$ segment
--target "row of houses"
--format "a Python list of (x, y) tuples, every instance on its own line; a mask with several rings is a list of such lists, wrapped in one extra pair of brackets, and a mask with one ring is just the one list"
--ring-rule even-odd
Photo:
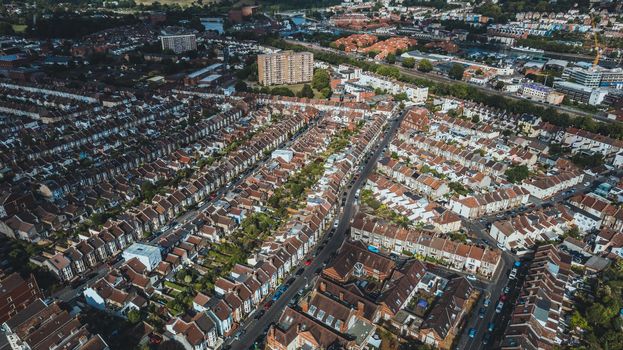
[(564, 319), (572, 310), (572, 304), (568, 293), (574, 289), (572, 285), (574, 274), (571, 269), (571, 256), (558, 250), (554, 245), (544, 245), (537, 248), (534, 258), (526, 274), (526, 278), (513, 309), (510, 322), (504, 333), (500, 348), (505, 350), (518, 349), (549, 349), (561, 344), (567, 339), (568, 332), (565, 332)]
[(456, 213), (466, 218), (473, 219), (513, 209), (526, 204), (528, 201), (530, 193), (524, 188), (517, 186), (500, 188), (484, 194), (480, 194), (451, 198), (449, 204), (450, 209)]
[(542, 241), (546, 242), (555, 240), (561, 235), (568, 231), (575, 223), (573, 213), (561, 204), (559, 204), (554, 207), (535, 210), (506, 219), (495, 221), (491, 226), (489, 234), (499, 243), (503, 245), (508, 249), (515, 251), (531, 248), (538, 241)]
[(459, 243), (430, 232), (418, 230), (401, 228), (397, 226), (360, 213), (353, 220), (351, 226), (351, 235), (352, 239), (360, 241), (377, 248), (382, 248), (398, 254), (417, 255), (440, 263), (452, 269), (480, 275), (487, 278), (491, 278), (498, 267), (501, 257), (500, 252), (486, 247), (481, 247), (473, 244)]
[(584, 178), (584, 174), (578, 169), (568, 169), (562, 172), (555, 172), (542, 175), (538, 175), (522, 181), (524, 182), (520, 185), (533, 196), (540, 199), (550, 198), (561, 192), (580, 184)]
[(366, 182), (365, 189), (370, 190), (374, 198), (387, 206), (393, 211), (407, 217), (410, 221), (427, 225), (432, 225), (438, 232), (445, 233), (460, 231), (461, 226), (461, 218), (453, 212), (411, 192), (410, 189), (392, 181), (388, 178), (376, 173), (372, 173), (368, 178)]
[(406, 164), (388, 157), (379, 160), (377, 164), (377, 169), (381, 172), (387, 175), (416, 192), (423, 195), (432, 200), (438, 200), (450, 192), (450, 189), (446, 182), (431, 175), (424, 173), (420, 173)]

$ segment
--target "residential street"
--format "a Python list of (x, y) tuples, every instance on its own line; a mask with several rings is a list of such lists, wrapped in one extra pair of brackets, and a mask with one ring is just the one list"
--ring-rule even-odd
[(354, 213), (353, 207), (355, 206), (355, 192), (364, 184), (367, 177), (373, 170), (376, 162), (383, 153), (383, 149), (389, 142), (396, 131), (405, 113), (403, 111), (399, 117), (392, 121), (388, 130), (361, 172), (348, 192), (346, 203), (341, 214), (338, 226), (334, 235), (328, 239), (324, 248), (313, 260), (310, 266), (305, 267), (304, 273), (296, 278), (292, 284), (280, 298), (266, 311), (264, 315), (257, 320), (253, 317), (249, 317), (246, 323), (241, 327), (245, 330), (244, 334), (240, 335), (238, 340), (231, 343), (231, 349), (236, 350), (245, 350), (251, 348), (256, 339), (260, 336), (267, 330), (271, 323), (276, 322), (287, 304), (295, 295), (299, 290), (307, 286), (312, 286), (314, 280), (317, 276), (316, 270), (321, 267), (324, 262), (328, 261), (331, 255), (338, 250), (344, 240), (349, 228), (351, 218)]

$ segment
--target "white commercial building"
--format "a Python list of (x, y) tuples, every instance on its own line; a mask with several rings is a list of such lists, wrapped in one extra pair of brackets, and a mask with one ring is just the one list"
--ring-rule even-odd
[(139, 243), (134, 243), (123, 252), (122, 255), (125, 261), (129, 261), (133, 258), (136, 258), (144, 264), (147, 268), (150, 271), (156, 267), (162, 260), (160, 248), (153, 246), (145, 244)]

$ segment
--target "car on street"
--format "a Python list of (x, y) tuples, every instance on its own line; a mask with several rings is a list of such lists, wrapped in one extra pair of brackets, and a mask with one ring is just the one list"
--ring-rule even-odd
[(272, 305), (273, 304), (273, 300), (268, 301), (266, 304), (265, 302), (263, 309), (264, 307), (264, 311), (265, 310), (271, 309), (270, 308)]
[(513, 268), (510, 273), (509, 275), (509, 279), (515, 279), (516, 277), (517, 272), (516, 268)]
[(504, 305), (504, 302), (503, 301), (499, 301), (496, 307), (496, 313), (501, 313)]
[(468, 278), (466, 279), (473, 281), (477, 280), (476, 276), (474, 275), (469, 275), (465, 277)]
[(501, 302), (502, 301), (505, 301), (507, 298), (508, 297), (504, 294), (503, 293), (500, 297)]
[(487, 332), (483, 337), (482, 342), (485, 346), (486, 345), (490, 342), (491, 338), (491, 333)]
[(287, 286), (291, 285), (295, 280), (294, 276), (293, 278), (292, 276), (286, 283)]
[(278, 300), (281, 296), (283, 293), (283, 292), (278, 290), (273, 296), (272, 300), (273, 302)]
[(306, 260), (304, 264), (306, 265), (304, 266), (310, 266), (312, 262), (312, 261), (313, 260), (309, 259), (307, 260)]
[(479, 313), (478, 314), (480, 319), (483, 319), (485, 315), (485, 311), (486, 312), (484, 307), (482, 307), (479, 309)]
[(483, 303), (484, 307), (488, 307), (490, 305), (491, 301), (489, 298), (486, 298)]
[(496, 325), (492, 322), (489, 322), (487, 328), (487, 330), (491, 332), (492, 331), (494, 330), (495, 326)]
[(497, 247), (503, 251), (506, 251), (506, 248), (504, 244), (498, 242), (497, 245)]
[(263, 317), (266, 312), (266, 310), (261, 310), (259, 311), (255, 314), (255, 319), (258, 320)]
[(295, 274), (298, 276), (302, 275), (303, 271), (304, 273), (304, 268), (300, 268)]
[(475, 338), (475, 337), (477, 333), (476, 329), (474, 328), (470, 328), (468, 334), (470, 338)]
[(508, 286), (506, 286), (503, 291), (504, 291), (505, 294), (509, 294), (510, 292), (510, 287)]

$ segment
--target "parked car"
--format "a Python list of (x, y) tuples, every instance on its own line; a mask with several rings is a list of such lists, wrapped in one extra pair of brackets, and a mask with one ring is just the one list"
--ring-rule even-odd
[(485, 346), (486, 345), (490, 342), (491, 338), (491, 333), (489, 333), (487, 332), (483, 337), (482, 342)]
[(310, 266), (312, 262), (312, 261), (313, 260), (309, 259), (307, 260), (306, 260), (304, 264), (306, 265), (304, 266)]
[(270, 309), (271, 305), (272, 307), (273, 301), (274, 300), (272, 300), (268, 301), (268, 302), (264, 304), (264, 310), (266, 310)]
[(466, 279), (473, 281), (477, 280), (476, 276), (474, 275), (469, 275), (465, 277), (468, 278)]
[(502, 309), (503, 309), (504, 303), (503, 301), (499, 301), (496, 307), (496, 313), (501, 313)]
[(262, 309), (258, 311), (254, 317), (256, 320), (260, 318), (264, 315), (266, 311), (263, 309)]
[(490, 330), (490, 332), (494, 330), (495, 326), (496, 325), (492, 322), (489, 322), (487, 328), (489, 332)]
[(489, 298), (486, 298), (483, 303), (484, 307), (488, 307), (490, 305), (491, 301)]
[(468, 333), (470, 338), (475, 338), (475, 337), (477, 333), (476, 329), (474, 328), (470, 328)]
[(483, 319), (485, 315), (485, 311), (486, 312), (484, 307), (481, 307), (479, 310), (479, 314), (478, 312), (479, 318)]

